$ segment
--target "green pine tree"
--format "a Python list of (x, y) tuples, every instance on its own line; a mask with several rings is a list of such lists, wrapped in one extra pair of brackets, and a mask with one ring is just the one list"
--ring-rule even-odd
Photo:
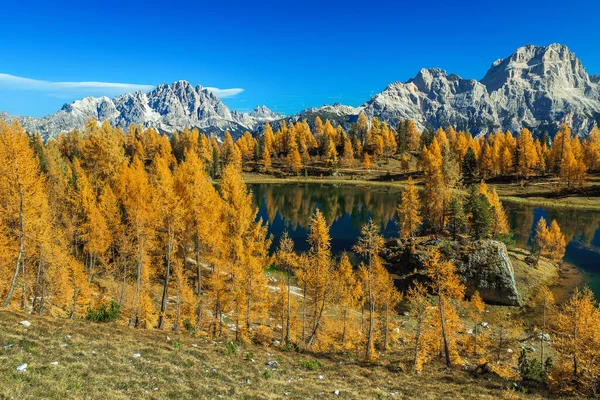
[(477, 170), (477, 160), (476, 155), (473, 149), (470, 146), (465, 155), (462, 166), (462, 170), (463, 180), (467, 182), (471, 182), (474, 180)]
[(452, 233), (453, 240), (456, 240), (457, 233), (463, 229), (465, 225), (465, 217), (462, 203), (460, 199), (455, 196), (451, 200), (448, 206), (448, 222), (449, 228)]

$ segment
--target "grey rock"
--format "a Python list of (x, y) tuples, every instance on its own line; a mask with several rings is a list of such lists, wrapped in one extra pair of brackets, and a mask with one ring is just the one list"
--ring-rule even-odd
[(547, 333), (542, 334), (541, 331), (537, 336), (537, 340), (542, 340), (543, 337), (543, 341), (550, 341), (551, 339), (550, 335)]
[[(485, 303), (514, 306), (520, 305), (521, 299), (516, 285), (513, 268), (505, 245), (501, 242), (490, 240), (480, 240), (463, 246), (457, 242), (449, 242), (439, 248), (444, 258), (452, 261), (460, 278), (466, 287), (465, 294), (470, 297), (477, 290)], [(393, 273), (399, 276), (395, 283), (404, 291), (415, 281), (428, 281), (424, 271), (424, 265), (428, 257), (428, 247), (419, 245), (416, 252), (412, 253), (408, 248), (401, 248), (388, 257), (384, 257)], [(487, 326), (483, 322), (481, 326)]]
[(485, 302), (496, 304), (513, 306), (520, 305), (521, 299), (516, 285), (513, 268), (504, 243), (492, 240), (482, 240), (473, 243), (473, 251), (460, 255), (454, 259), (456, 270), (466, 286), (466, 295), (471, 296), (476, 290)]

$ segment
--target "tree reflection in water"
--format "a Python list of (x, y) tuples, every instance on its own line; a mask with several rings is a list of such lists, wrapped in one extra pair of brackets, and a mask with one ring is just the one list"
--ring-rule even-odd
[[(307, 249), (307, 228), (316, 206), (320, 209), (331, 226), (332, 250), (334, 254), (351, 250), (359, 235), (361, 226), (370, 218), (381, 227), (385, 238), (393, 238), (398, 236), (396, 210), (400, 193), (397, 189), (370, 188), (321, 184), (287, 184), (283, 185), (250, 185), (256, 206), (260, 209), (259, 216), (269, 221), (269, 231), (274, 235), (274, 245), (278, 243), (279, 238), (284, 230), (288, 230), (298, 250), (303, 251)], [(565, 260), (578, 266), (590, 275), (590, 285), (598, 297), (600, 293), (600, 212), (577, 209), (557, 209), (534, 207), (511, 203), (505, 203), (516, 245), (522, 247), (529, 246), (538, 219), (543, 216), (549, 221), (556, 219), (568, 243)]]

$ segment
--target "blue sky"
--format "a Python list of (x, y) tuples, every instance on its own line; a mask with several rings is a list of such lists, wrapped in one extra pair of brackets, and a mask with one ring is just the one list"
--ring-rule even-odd
[[(184, 79), (194, 84), (223, 89), (244, 89), (239, 94), (222, 99), (232, 108), (247, 111), (259, 103), (289, 115), (306, 107), (339, 102), (358, 106), (393, 81), (404, 81), (414, 76), (421, 67), (439, 67), (464, 77), (480, 79), (497, 58), (509, 56), (517, 47), (526, 44), (546, 45), (555, 42), (567, 44), (582, 61), (589, 73), (600, 73), (600, 26), (597, 22), (600, 6), (598, 1), (495, 1), (488, 5), (483, 1), (356, 2), (352, 1), (227, 2), (213, 1), (115, 2), (109, 0), (98, 2), (72, 1), (48, 2), (5, 2), (0, 19), (0, 75), (0, 90), (0, 109), (14, 114), (40, 116), (56, 111), (64, 104), (87, 95), (114, 95), (126, 91)], [(80, 82), (106, 82), (124, 84), (108, 86)], [(39, 81), (16, 80), (15, 76)]]

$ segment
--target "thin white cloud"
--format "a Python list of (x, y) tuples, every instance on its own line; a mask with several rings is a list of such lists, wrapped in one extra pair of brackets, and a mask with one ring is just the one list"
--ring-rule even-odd
[(219, 98), (224, 98), (233, 97), (239, 94), (245, 90), (241, 88), (219, 89), (221, 88), (210, 87), (206, 87), (206, 89), (212, 92)]
[(154, 88), (154, 85), (146, 85), (122, 83), (104, 82), (56, 82), (26, 78), (7, 74), (0, 73), (0, 88), (15, 90), (34, 90), (55, 92), (70, 91), (98, 91), (121, 92), (120, 93), (138, 91), (136, 90), (148, 91)]
[[(140, 91), (147, 92), (155, 88), (155, 85), (150, 85), (108, 82), (58, 82), (21, 77), (8, 74), (0, 73), (0, 89), (41, 91), (53, 94), (58, 97), (75, 93), (96, 94), (100, 93), (105, 94), (111, 94), (115, 95), (130, 92)], [(245, 90), (241, 88), (233, 88), (223, 89), (212, 87), (207, 87), (208, 90), (214, 93), (217, 97), (222, 98), (234, 97)]]

